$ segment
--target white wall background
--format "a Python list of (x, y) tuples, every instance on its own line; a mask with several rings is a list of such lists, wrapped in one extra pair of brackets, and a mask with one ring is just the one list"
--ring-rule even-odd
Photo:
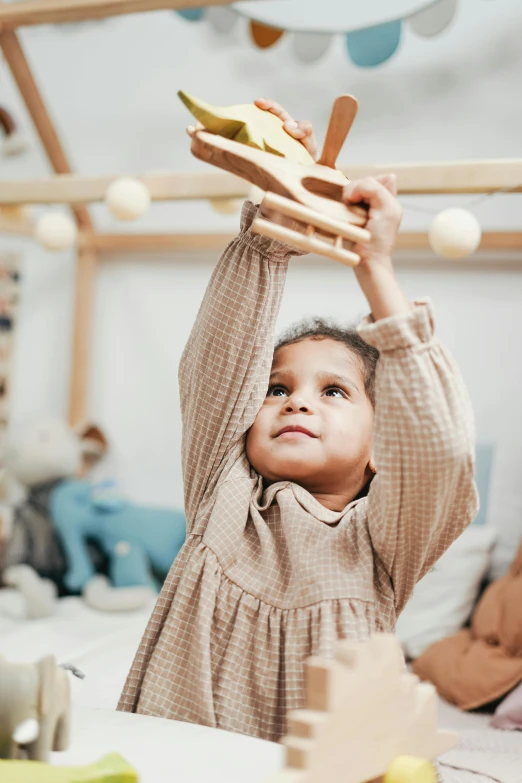
[[(261, 94), (276, 97), (298, 117), (310, 117), (322, 137), (333, 98), (344, 91), (358, 96), (361, 110), (342, 157), (342, 163), (519, 156), (522, 134), (522, 104), (519, 99), (522, 70), (522, 7), (519, 0), (461, 0), (459, 12), (450, 30), (435, 40), (420, 39), (406, 32), (399, 53), (383, 68), (365, 72), (349, 64), (340, 37), (322, 63), (300, 66), (293, 56), (290, 36), (265, 53), (254, 49), (241, 23), (231, 38), (222, 39), (205, 25), (187, 23), (169, 11), (80, 26), (36, 28), (23, 31), (22, 41), (74, 166), (84, 174), (203, 169), (203, 164), (191, 158), (184, 129), (190, 117), (175, 95), (179, 87), (218, 104), (249, 101)], [(131, 497), (150, 504), (182, 502), (177, 364), (215, 260), (202, 254), (152, 257), (107, 262), (98, 277), (89, 412), (108, 432), (113, 445), (112, 468)], [(427, 256), (396, 260), (405, 291), (413, 297), (430, 296), (436, 305), (439, 333), (459, 361), (474, 402), (479, 436), (497, 444), (489, 517), (505, 532), (498, 558), (509, 560), (522, 530), (522, 440), (520, 342), (522, 331), (522, 256), (489, 256), (452, 266)], [(19, 419), (39, 409), (66, 416), (73, 309), (74, 257), (70, 254), (49, 255), (31, 243), (0, 236), (0, 250), (20, 249), (24, 256), (24, 284), (14, 376), (13, 419)], [(328, 314), (340, 320), (353, 320), (366, 309), (350, 271), (336, 265), (312, 259), (292, 265), (280, 320), (281, 327), (306, 314)], [(239, 216), (220, 216), (204, 203), (157, 205), (133, 230), (224, 232), (235, 230)], [(473, 208), (486, 230), (521, 229), (522, 197), (498, 196)], [(1, 179), (44, 176), (49, 169), (35, 139), (29, 152), (19, 159), (0, 159)], [(0, 102), (16, 108), (29, 135), (32, 127), (4, 66), (0, 67)], [(410, 231), (427, 227), (430, 217), (406, 209), (403, 226)], [(436, 208), (455, 203), (466, 205), (475, 198), (415, 199), (413, 204)], [(101, 207), (93, 210), (99, 230), (122, 230)]]

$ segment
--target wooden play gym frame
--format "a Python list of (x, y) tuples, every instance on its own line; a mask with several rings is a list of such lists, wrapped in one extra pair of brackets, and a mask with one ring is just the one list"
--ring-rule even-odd
[[(127, 252), (221, 251), (233, 236), (226, 234), (97, 234), (86, 204), (104, 200), (106, 189), (117, 176), (87, 177), (74, 175), (28, 63), (16, 32), (18, 27), (88, 21), (126, 14), (168, 9), (175, 10), (231, 4), (234, 0), (26, 0), (10, 3), (0, 1), (0, 47), (17, 85), (55, 175), (41, 180), (0, 182), (0, 206), (39, 204), (70, 204), (78, 227), (77, 260), (73, 349), (69, 412), (70, 421), (73, 425), (85, 419), (88, 382), (90, 334), (93, 294), (98, 263), (109, 254)], [(342, 169), (352, 179), (365, 174), (395, 172), (398, 176), (399, 193), (406, 195), (493, 193), (497, 191), (522, 192), (522, 159), (500, 159), (496, 160), (421, 163), (350, 167)], [(202, 200), (246, 197), (249, 190), (248, 183), (225, 172), (211, 170), (204, 173), (183, 174), (165, 173), (138, 177), (147, 185), (153, 200)], [(487, 232), (483, 234), (481, 249), (522, 251), (522, 232)], [(429, 247), (426, 233), (400, 233), (398, 248), (423, 251)], [(33, 228), (21, 225), (19, 234), (30, 234)], [(10, 230), (0, 217), (0, 232)]]

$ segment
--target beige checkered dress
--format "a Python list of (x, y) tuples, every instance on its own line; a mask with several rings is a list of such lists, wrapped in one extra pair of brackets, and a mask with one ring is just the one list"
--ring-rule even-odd
[(274, 326), (279, 310), (290, 253), (287, 247), (248, 231), (256, 210), (249, 202), (243, 209), (241, 235), (227, 247), (213, 274), (179, 367), (183, 428), (183, 462), (188, 538), (166, 581), (134, 661), (118, 709), (192, 722), (275, 740), (285, 732), (285, 711), (303, 706), (305, 659), (312, 654), (330, 654), (336, 638), (364, 639), (374, 632), (391, 630), (415, 584), (471, 520), (477, 509), (473, 472), (473, 427), (471, 406), (455, 363), (434, 337), (430, 305), (420, 303), (411, 313), (360, 326), (363, 338), (379, 349), (375, 427), (375, 460), (378, 472), (368, 495), (336, 513), (322, 506), (303, 488), (286, 480), (263, 489), (262, 479), (251, 469), (245, 454), (245, 436), (265, 398), (273, 354)]

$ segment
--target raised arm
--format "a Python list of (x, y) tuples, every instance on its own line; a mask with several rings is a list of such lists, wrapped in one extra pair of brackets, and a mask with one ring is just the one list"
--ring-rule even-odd
[(401, 611), (417, 582), (472, 520), (478, 507), (474, 475), (474, 427), (471, 403), (456, 363), (435, 337), (431, 305), (426, 302), (410, 305), (399, 286), (391, 264), (391, 253), (402, 214), (395, 197), (396, 183), (394, 178), (384, 177), (379, 180), (366, 180), (352, 185), (345, 195), (352, 201), (365, 200), (369, 205), (369, 228), (373, 238), (368, 246), (355, 248), (363, 258), (355, 273), (372, 310), (372, 317), (360, 327), (361, 336), (380, 351), (376, 381), (376, 406), (374, 424), (374, 460), (377, 471), (368, 496), (368, 524), (374, 551), (393, 581), (397, 611)]
[[(273, 355), (275, 323), (279, 310), (289, 258), (300, 253), (276, 241), (251, 233), (250, 228), (258, 209), (251, 203), (247, 202), (243, 208), (240, 235), (225, 250), (211, 278), (195, 324), (180, 362), (179, 375), (183, 430), (182, 456), (187, 524), (187, 532), (191, 530), (200, 503), (207, 490), (213, 487), (226, 466), (232, 464), (243, 448), (243, 437), (253, 422), (265, 398)], [(316, 157), (317, 147), (312, 125), (306, 121), (296, 122), (284, 108), (272, 100), (258, 98), (256, 106), (272, 113), (281, 119), (287, 132), (302, 143), (312, 156)]]
[(187, 527), (190, 532), (199, 504), (208, 488), (214, 486), (223, 468), (235, 460), (243, 448), (243, 440), (265, 398), (273, 354), (275, 322), (278, 314), (291, 250), (286, 246), (250, 232), (250, 226), (258, 209), (248, 201), (243, 208), (240, 234), (225, 250), (212, 275), (195, 323), (180, 362), (179, 375), (183, 433), (183, 466)]

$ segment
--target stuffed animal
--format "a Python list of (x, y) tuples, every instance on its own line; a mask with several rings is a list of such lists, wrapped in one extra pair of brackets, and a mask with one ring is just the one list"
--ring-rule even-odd
[[(99, 428), (89, 425), (73, 429), (60, 419), (39, 416), (12, 431), (5, 453), (5, 469), (26, 489), (26, 498), (16, 508), (10, 538), (4, 548), (4, 582), (17, 585), (28, 599), (28, 615), (48, 615), (53, 596), (49, 583), (38, 586), (37, 575), (56, 584), (60, 595), (81, 593), (89, 605), (102, 610), (135, 609), (147, 603), (158, 589), (185, 540), (185, 516), (180, 510), (140, 507), (117, 495), (112, 482), (95, 482), (84, 477), (92, 465), (106, 453), (107, 441)], [(45, 606), (41, 603), (44, 595), (48, 598)]]
[(111, 488), (111, 483), (91, 486), (86, 480), (69, 479), (61, 482), (52, 492), (50, 505), (51, 517), (65, 549), (69, 566), (65, 579), (66, 587), (73, 592), (81, 592), (96, 573), (86, 544), (90, 539), (99, 545), (109, 561), (109, 576), (114, 587), (148, 586), (156, 590), (167, 574), (185, 539), (185, 515), (181, 512), (169, 509), (141, 507), (110, 495), (106, 498), (101, 490)]
[[(91, 425), (82, 425), (72, 430), (64, 421), (50, 416), (37, 415), (12, 428), (8, 435), (2, 457), (2, 468), (10, 486), (11, 507), (3, 508), (4, 528), (2, 560), (0, 567), (4, 581), (18, 585), (25, 594), (27, 588), (37, 587), (35, 575), (54, 583), (60, 596), (68, 594), (64, 580), (68, 567), (65, 552), (51, 518), (49, 509), (51, 494), (63, 479), (85, 473), (106, 453), (107, 441), (100, 429)], [(104, 556), (92, 545), (90, 553), (98, 572), (104, 569)], [(5, 579), (8, 572), (3, 569), (9, 569), (9, 579)]]

